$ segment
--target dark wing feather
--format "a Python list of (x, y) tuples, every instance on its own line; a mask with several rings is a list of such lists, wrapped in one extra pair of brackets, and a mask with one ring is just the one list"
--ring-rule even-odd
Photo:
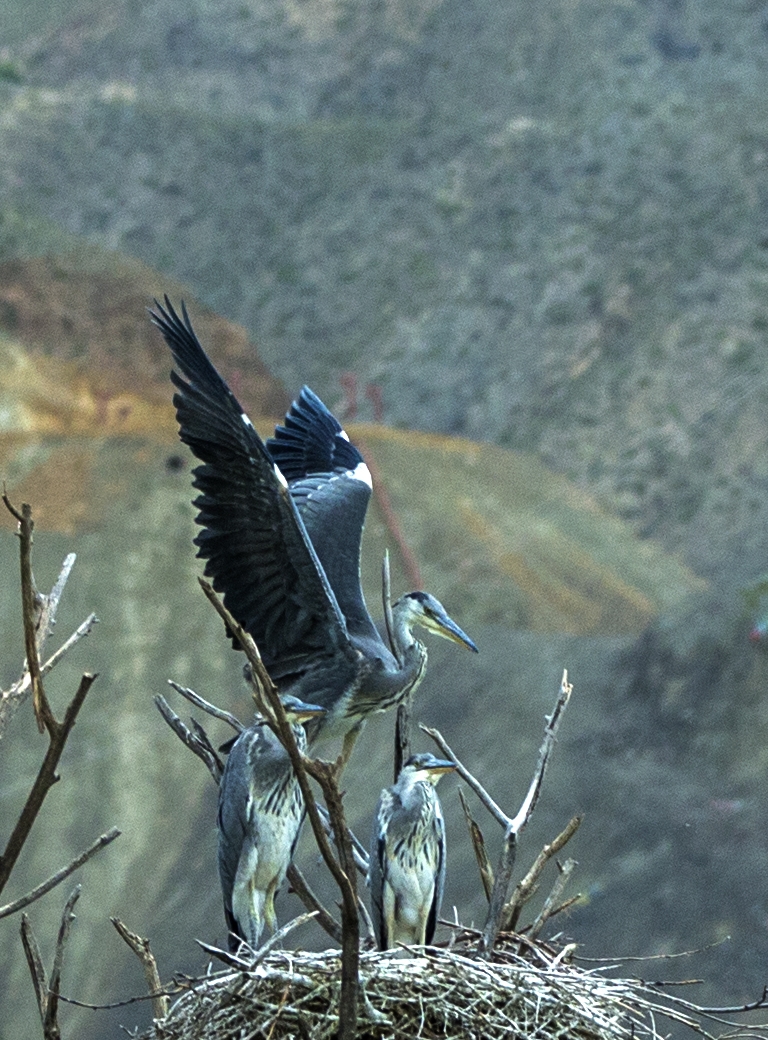
[(368, 612), (361, 588), (360, 561), (362, 535), (371, 492), (370, 483), (354, 474), (363, 470), (369, 479), (363, 456), (349, 440), (338, 421), (314, 392), (305, 386), (287, 414), (284, 425), (276, 428), (274, 437), (265, 442), (269, 453), (289, 482), (291, 494), (304, 522), (307, 532), (346, 621), (350, 634), (380, 642), (380, 636)]
[(391, 806), (392, 793), (387, 789), (382, 791), (375, 813), (369, 853), (369, 872), (368, 876), (373, 914), (373, 921), (380, 949), (388, 949), (388, 940), (383, 903), (383, 887), (386, 876), (387, 859), (386, 854), (386, 828), (383, 818), (385, 809)]
[(165, 308), (157, 304), (151, 320), (161, 330), (184, 377), (173, 371), (170, 376), (177, 389), (174, 399), (182, 439), (203, 464), (194, 470), (194, 485), (201, 493), (195, 502), (202, 531), (197, 537), (198, 555), (206, 561), (205, 570), (230, 611), (254, 638), (273, 677), (306, 670), (316, 658), (350, 650), (345, 622), (294, 503), (260, 437), (235, 398), (206, 355), (193, 330), (183, 303), (181, 319), (165, 296)]
[(439, 802), (436, 797), (436, 809), (435, 826), (438, 845), (438, 860), (433, 899), (425, 929), (425, 944), (431, 944), (434, 936), (442, 902), (445, 880), (446, 869), (445, 864), (445, 826)]
[(364, 460), (358, 449), (352, 445), (338, 421), (313, 391), (304, 385), (299, 396), (292, 404), (285, 418), (285, 425), (276, 427), (275, 436), (266, 442), (266, 448), (285, 476), (289, 483), (312, 474), (326, 474), (353, 471)]
[(364, 481), (345, 475), (326, 474), (306, 477), (291, 484), (290, 491), (346, 622), (350, 636), (363, 636), (380, 643), (381, 638), (368, 612), (361, 587), (360, 562), (362, 534), (371, 491)]

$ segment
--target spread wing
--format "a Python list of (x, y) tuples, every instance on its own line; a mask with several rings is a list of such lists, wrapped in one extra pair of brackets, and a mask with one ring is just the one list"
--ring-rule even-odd
[(312, 390), (305, 386), (287, 414), (284, 426), (278, 426), (266, 445), (270, 455), (289, 482), (291, 494), (305, 525), (307, 532), (346, 621), (350, 634), (380, 641), (380, 637), (369, 615), (361, 589), (360, 568), (361, 539), (372, 489), (370, 472), (359, 450), (352, 444), (338, 421)]
[(150, 316), (165, 338), (179, 371), (170, 374), (177, 391), (173, 398), (182, 438), (202, 464), (194, 470), (194, 486), (199, 490), (197, 522), (203, 529), (195, 539), (199, 556), (205, 560), (205, 573), (223, 596), (225, 605), (256, 641), (273, 678), (303, 672), (321, 657), (352, 653), (345, 620), (284, 479), (251, 422), (203, 350), (195, 334), (183, 303), (181, 318), (165, 296), (165, 308), (157, 303)]

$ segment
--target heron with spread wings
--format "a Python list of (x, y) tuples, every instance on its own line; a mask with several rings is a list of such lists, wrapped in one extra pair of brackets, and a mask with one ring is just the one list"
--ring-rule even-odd
[(477, 652), (477, 648), (433, 595), (419, 591), (403, 595), (392, 607), (391, 647), (386, 644), (367, 611), (360, 583), (360, 552), (363, 527), (372, 489), (369, 469), (335, 417), (309, 388), (304, 387), (273, 437), (265, 443), (200, 345), (183, 302), (179, 316), (167, 297), (149, 313), (171, 350), (177, 370), (171, 372), (180, 437), (202, 464), (193, 471), (198, 523), (203, 529), (194, 540), (215, 589), (223, 595), (224, 604), (255, 640), (269, 674), (280, 691), (324, 708), (325, 714), (309, 725), (309, 737), (344, 735), (346, 757), (365, 718), (400, 702), (419, 685), (426, 669), (427, 649), (412, 634), (416, 624)]

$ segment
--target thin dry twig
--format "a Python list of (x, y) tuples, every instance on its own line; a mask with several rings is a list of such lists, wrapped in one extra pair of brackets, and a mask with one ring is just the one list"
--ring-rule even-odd
[(517, 885), (510, 900), (505, 904), (501, 924), (501, 931), (515, 930), (523, 907), (533, 894), (540, 876), (548, 861), (560, 851), (576, 832), (584, 816), (578, 815), (572, 818), (560, 834), (550, 843), (545, 845), (526, 874)]
[(219, 785), (224, 769), (224, 763), (213, 748), (206, 735), (205, 740), (193, 733), (173, 710), (163, 696), (158, 694), (154, 698), (154, 702), (160, 713), (168, 725), (182, 742), (186, 746), (203, 762), (217, 785)]
[(238, 733), (242, 732), (246, 727), (231, 713), (219, 708), (203, 698), (190, 688), (184, 687), (174, 681), (169, 679), (168, 684), (182, 696), (194, 705), (213, 717), (225, 722), (229, 725)]
[(165, 993), (160, 979), (156, 960), (151, 950), (149, 939), (141, 937), (127, 928), (121, 920), (112, 916), (110, 920), (120, 936), (141, 961), (150, 996), (152, 997), (154, 1018), (163, 1019), (167, 1013), (169, 1005), (168, 997)]
[(43, 677), (47, 675), (59, 662), (74, 645), (90, 633), (93, 627), (99, 620), (95, 613), (91, 613), (59, 648), (45, 661), (40, 670)]
[(493, 869), (488, 858), (482, 831), (472, 816), (465, 795), (459, 786), (457, 789), (475, 854), (486, 899), (490, 902), (494, 881)]
[(109, 844), (122, 833), (116, 828), (112, 828), (102, 835), (87, 849), (82, 852), (67, 865), (28, 893), (13, 902), (0, 907), (0, 919), (9, 916), (22, 909), (41, 897), (68, 877), (94, 855)]
[(41, 733), (47, 728), (51, 734), (55, 721), (44, 691), (41, 675), (37, 635), (42, 613), (43, 599), (36, 591), (31, 564), (31, 555), (34, 523), (32, 519), (31, 505), (23, 503), (20, 511), (13, 506), (4, 489), (2, 497), (4, 504), (17, 521), (19, 526), (18, 534), (20, 539), (20, 567), (24, 634), (26, 657), (26, 667), (30, 674), (33, 696), (33, 705), (38, 728)]
[(74, 907), (80, 895), (81, 887), (78, 883), (73, 890), (66, 903), (63, 911), (55, 950), (52, 970), (48, 990), (48, 998), (43, 1026), (44, 1040), (59, 1040), (61, 1034), (58, 1022), (58, 1008), (64, 953), (71, 926), (75, 918)]
[(41, 1023), (45, 1023), (48, 998), (48, 981), (37, 941), (26, 913), (22, 913), (20, 931), (22, 943), (33, 983), (38, 1009), (41, 1019)]
[(49, 790), (58, 780), (56, 769), (68, 737), (90, 688), (97, 676), (87, 673), (82, 676), (77, 692), (67, 708), (63, 720), (60, 724), (52, 714), (44, 716), (48, 721), (50, 743), (41, 767), (17, 822), (9, 838), (0, 860), (0, 893), (5, 886), (46, 796)]
[(559, 872), (554, 884), (541, 909), (532, 923), (528, 932), (530, 939), (535, 939), (540, 933), (547, 921), (557, 908), (564, 889), (576, 865), (576, 860), (568, 859), (562, 866), (558, 865)]

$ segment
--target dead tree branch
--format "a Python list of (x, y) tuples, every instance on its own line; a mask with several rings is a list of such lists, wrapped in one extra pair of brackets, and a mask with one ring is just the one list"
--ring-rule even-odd
[(31, 565), (32, 535), (34, 526), (30, 504), (23, 503), (20, 512), (15, 508), (4, 491), (2, 496), (5, 505), (17, 521), (19, 526), (18, 534), (20, 539), (20, 567), (26, 666), (31, 678), (34, 708), (38, 729), (42, 733), (46, 728), (50, 732), (55, 721), (46, 697), (42, 683), (37, 636), (40, 623), (42, 619), (43, 599), (36, 591)]
[(550, 843), (545, 845), (526, 874), (517, 885), (510, 900), (504, 906), (500, 931), (515, 931), (523, 907), (533, 894), (540, 876), (548, 861), (562, 849), (578, 829), (584, 817), (578, 815), (572, 818), (560, 834)]
[(110, 917), (111, 922), (121, 937), (141, 961), (150, 995), (152, 997), (154, 1018), (159, 1019), (164, 1018), (168, 1011), (169, 999), (163, 990), (159, 975), (156, 960), (151, 950), (149, 939), (143, 938), (129, 930), (123, 922), (115, 917)]
[[(205, 765), (218, 787), (224, 770), (224, 764), (205, 734), (204, 738), (192, 732), (175, 712), (171, 709), (163, 695), (155, 695), (154, 703), (169, 726), (179, 738)], [(200, 726), (197, 734), (206, 732)]]
[(479, 782), (460, 762), (438, 730), (421, 727), (437, 744), (445, 755), (455, 763), (457, 772), (475, 792), (489, 811), (505, 830), (505, 836), (492, 890), (488, 915), (480, 943), (480, 951), (489, 957), (500, 929), (507, 894), (515, 862), (518, 836), (530, 818), (538, 799), (558, 728), (572, 691), (572, 684), (568, 684), (567, 671), (564, 671), (557, 700), (552, 715), (547, 718), (544, 737), (540, 749), (538, 763), (527, 793), (514, 819), (507, 816)]
[(28, 893), (13, 902), (0, 907), (0, 919), (12, 915), (30, 904), (58, 885), (94, 855), (120, 835), (121, 833), (117, 828), (113, 828), (99, 837), (90, 847), (81, 853), (67, 865)]
[(486, 899), (490, 902), (494, 881), (493, 870), (486, 849), (482, 831), (472, 816), (462, 788), (458, 787), (458, 793), (469, 831)]
[(529, 938), (533, 939), (537, 938), (548, 919), (556, 912), (563, 891), (576, 865), (576, 861), (569, 858), (561, 867), (558, 863), (558, 875), (552, 888), (539, 913), (533, 922), (528, 933)]
[(67, 708), (62, 722), (58, 722), (48, 708), (48, 712), (43, 714), (49, 733), (50, 743), (41, 767), (17, 822), (0, 859), (0, 893), (5, 886), (49, 789), (59, 780), (56, 769), (68, 737), (90, 688), (97, 676), (86, 673), (82, 677), (78, 690)]
[(168, 680), (168, 684), (182, 696), (194, 705), (213, 717), (225, 722), (229, 725), (238, 733), (242, 732), (246, 727), (231, 713), (219, 708), (203, 698), (190, 688), (183, 687), (172, 680)]
[(47, 978), (37, 942), (26, 914), (22, 914), (21, 937), (32, 979), (43, 1029), (44, 1040), (61, 1040), (61, 1033), (58, 1021), (58, 1009), (64, 953), (71, 925), (75, 918), (73, 911), (80, 894), (81, 886), (77, 885), (69, 897), (64, 908), (58, 934), (50, 980)]

